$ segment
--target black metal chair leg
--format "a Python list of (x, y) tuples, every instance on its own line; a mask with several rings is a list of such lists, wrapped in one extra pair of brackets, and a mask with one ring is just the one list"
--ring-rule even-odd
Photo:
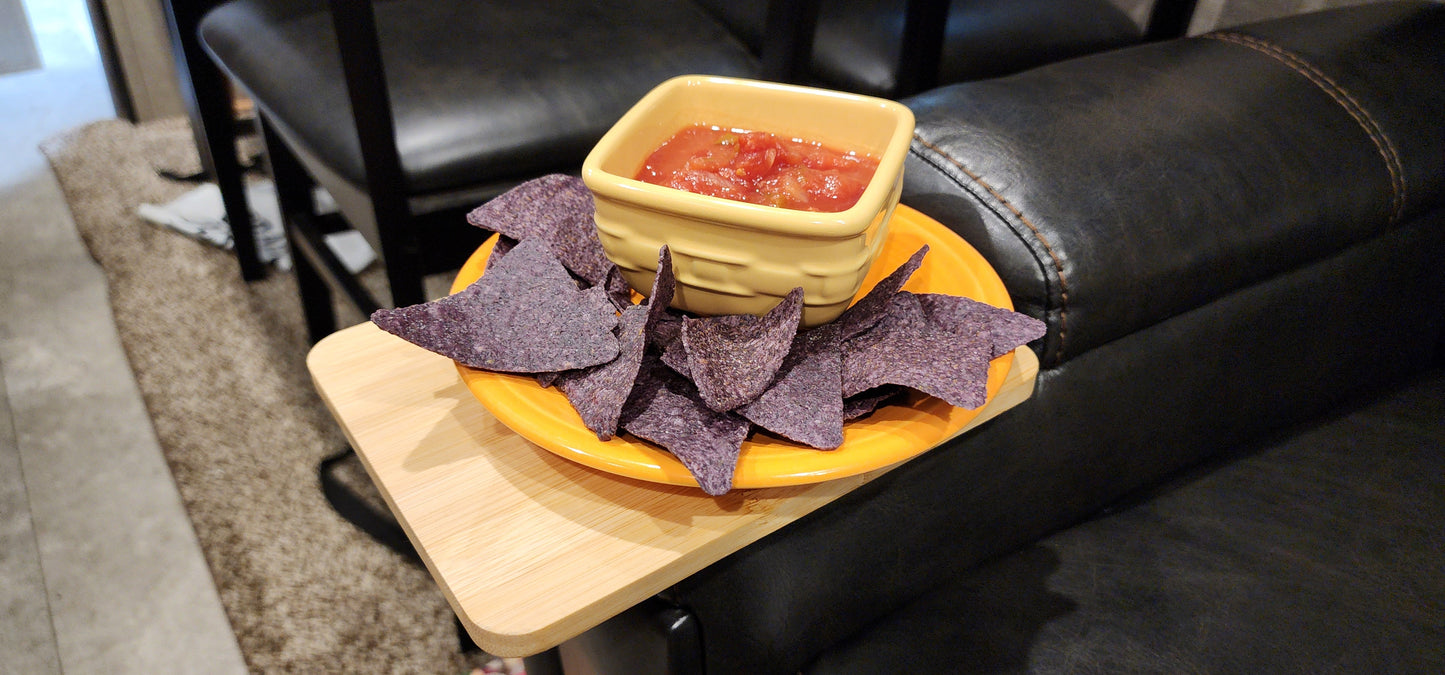
[(539, 654), (523, 658), (525, 672), (529, 675), (564, 675), (560, 657), (557, 649), (553, 648)]
[[(293, 267), (307, 327), (309, 341), (313, 344), (336, 331), (337, 325), (331, 290), (326, 281), (306, 255), (294, 255), (293, 260)], [(293, 251), (299, 251), (304, 244), (297, 239), (302, 235), (291, 228), (287, 228), (288, 242)]]
[(1186, 36), (1197, 5), (1197, 0), (1158, 0), (1152, 9), (1146, 28), (1145, 39), (1151, 41), (1173, 39)]
[(243, 279), (249, 281), (264, 278), (267, 269), (258, 256), (251, 214), (244, 187), (244, 170), (236, 156), (236, 128), (232, 98), (226, 75), (204, 54), (196, 32), (201, 17), (213, 3), (179, 2), (165, 0), (165, 9), (180, 78), (181, 92), (187, 109), (203, 170), (217, 182), (232, 233), (233, 243)]
[(455, 626), (457, 631), (459, 648), (462, 653), (473, 653), (483, 651), (475, 642), (462, 623), (460, 617), (455, 617)]
[[(228, 94), (221, 103), (221, 109), (201, 112), (206, 119), (206, 132), (211, 154), (224, 153), (223, 157), (216, 160), (214, 176), (218, 186), (231, 230), (234, 249), (240, 266), (243, 279), (250, 281), (263, 278), (266, 274), (266, 268), (259, 257), (252, 215), (244, 186), (244, 170), (236, 156), (235, 141), (235, 123), (231, 116), (230, 98)], [(218, 124), (227, 131), (212, 131)], [(211, 140), (217, 135), (222, 136), (222, 142)]]
[(427, 301), (423, 276), (415, 256), (409, 256), (410, 259), (388, 261), (386, 268), (393, 304), (397, 307), (419, 304)]
[(327, 270), (322, 269), (315, 253), (315, 244), (305, 232), (314, 225), (317, 217), (313, 193), (314, 183), (296, 158), (275, 133), (263, 116), (258, 116), (258, 124), (271, 174), (276, 187), (278, 203), (292, 258), (300, 299), (305, 316), (310, 341), (314, 343), (335, 331), (337, 326), (331, 288), (327, 282)]
[(396, 144), (395, 122), (377, 33), (375, 12), (371, 3), (358, 0), (329, 0), (355, 125), (366, 172), (367, 192), (379, 234), (382, 260), (387, 270), (393, 306), (413, 305), (426, 301), (421, 250), (405, 186), (407, 181)]

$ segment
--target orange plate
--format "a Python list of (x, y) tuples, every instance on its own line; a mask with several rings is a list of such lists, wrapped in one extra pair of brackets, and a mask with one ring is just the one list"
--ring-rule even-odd
[[(977, 415), (977, 411), (953, 407), (936, 398), (916, 394), (902, 404), (887, 406), (864, 418), (844, 424), (844, 442), (837, 450), (817, 450), (756, 431), (743, 445), (734, 480), (734, 488), (756, 488), (806, 484), (863, 473), (909, 459), (950, 438)], [(677, 459), (659, 447), (624, 433), (604, 442), (588, 429), (560, 390), (542, 387), (530, 376), (490, 372), (457, 365), (462, 379), (473, 394), (495, 417), (518, 434), (559, 456), (604, 471), (641, 480), (693, 487), (697, 483)], [(925, 243), (931, 248), (920, 267), (903, 289), (915, 292), (960, 295), (1012, 310), (1012, 303), (997, 273), (971, 246), (941, 224), (904, 205), (899, 205), (891, 219), (886, 242), (863, 284), (864, 292), (899, 266)], [(454, 294), (480, 278), (496, 237), (479, 247), (461, 269), (451, 289)], [(990, 363), (987, 391), (990, 401), (1000, 387), (1013, 359), (1012, 351)]]

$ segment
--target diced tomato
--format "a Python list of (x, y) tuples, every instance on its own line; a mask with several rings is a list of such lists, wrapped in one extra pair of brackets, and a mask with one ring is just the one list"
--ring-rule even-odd
[(801, 210), (836, 212), (851, 208), (861, 196), (877, 167), (877, 160), (867, 155), (840, 152), (813, 142), (781, 139), (771, 133), (723, 129), (696, 124), (681, 130), (653, 152), (637, 175), (637, 180), (716, 197)]
[(748, 188), (718, 173), (708, 171), (687, 169), (678, 172), (669, 177), (665, 182), (657, 183), (666, 186), (699, 194), (741, 201), (746, 201), (745, 197), (748, 193)]
[(774, 147), (766, 148), (744, 148), (736, 157), (731, 167), (733, 174), (739, 178), (756, 180), (766, 176), (771, 172), (777, 160), (778, 148)]

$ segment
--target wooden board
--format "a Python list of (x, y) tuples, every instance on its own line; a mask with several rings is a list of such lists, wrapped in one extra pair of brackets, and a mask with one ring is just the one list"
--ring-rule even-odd
[[(469, 633), (483, 650), (501, 656), (530, 656), (565, 641), (882, 474), (889, 469), (811, 485), (738, 491), (713, 499), (695, 488), (667, 486), (614, 476), (564, 460), (519, 437), (493, 418), (462, 384), (452, 361), (411, 345), (366, 323), (340, 331), (317, 344), (307, 359), (314, 382)], [(1020, 348), (1003, 388), (970, 428), (1029, 398), (1039, 363), (1031, 350)]]

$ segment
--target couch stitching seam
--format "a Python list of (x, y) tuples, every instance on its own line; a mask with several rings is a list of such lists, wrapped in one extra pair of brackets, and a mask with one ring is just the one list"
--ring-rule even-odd
[(915, 133), (914, 138), (923, 146), (934, 152), (957, 168), (986, 191), (1023, 223), (1047, 252), (1059, 281), (1060, 292), (1058, 346), (1053, 357), (1056, 362), (1062, 360), (1068, 331), (1067, 317), (1068, 313), (1069, 291), (1061, 260), (1048, 240), (1037, 227), (1023, 212), (980, 176), (966, 167), (962, 162), (937, 145), (926, 140)]
[(1350, 93), (1321, 70), (1298, 55), (1283, 48), (1253, 36), (1232, 32), (1215, 32), (1200, 36), (1237, 44), (1260, 52), (1277, 60), (1308, 79), (1338, 103), (1363, 129), (1375, 145), (1383, 159), (1390, 176), (1392, 195), (1392, 208), (1389, 221), (1392, 225), (1398, 222), (1404, 211), (1406, 200), (1406, 185), (1402, 163), (1395, 146), (1374, 118)]

